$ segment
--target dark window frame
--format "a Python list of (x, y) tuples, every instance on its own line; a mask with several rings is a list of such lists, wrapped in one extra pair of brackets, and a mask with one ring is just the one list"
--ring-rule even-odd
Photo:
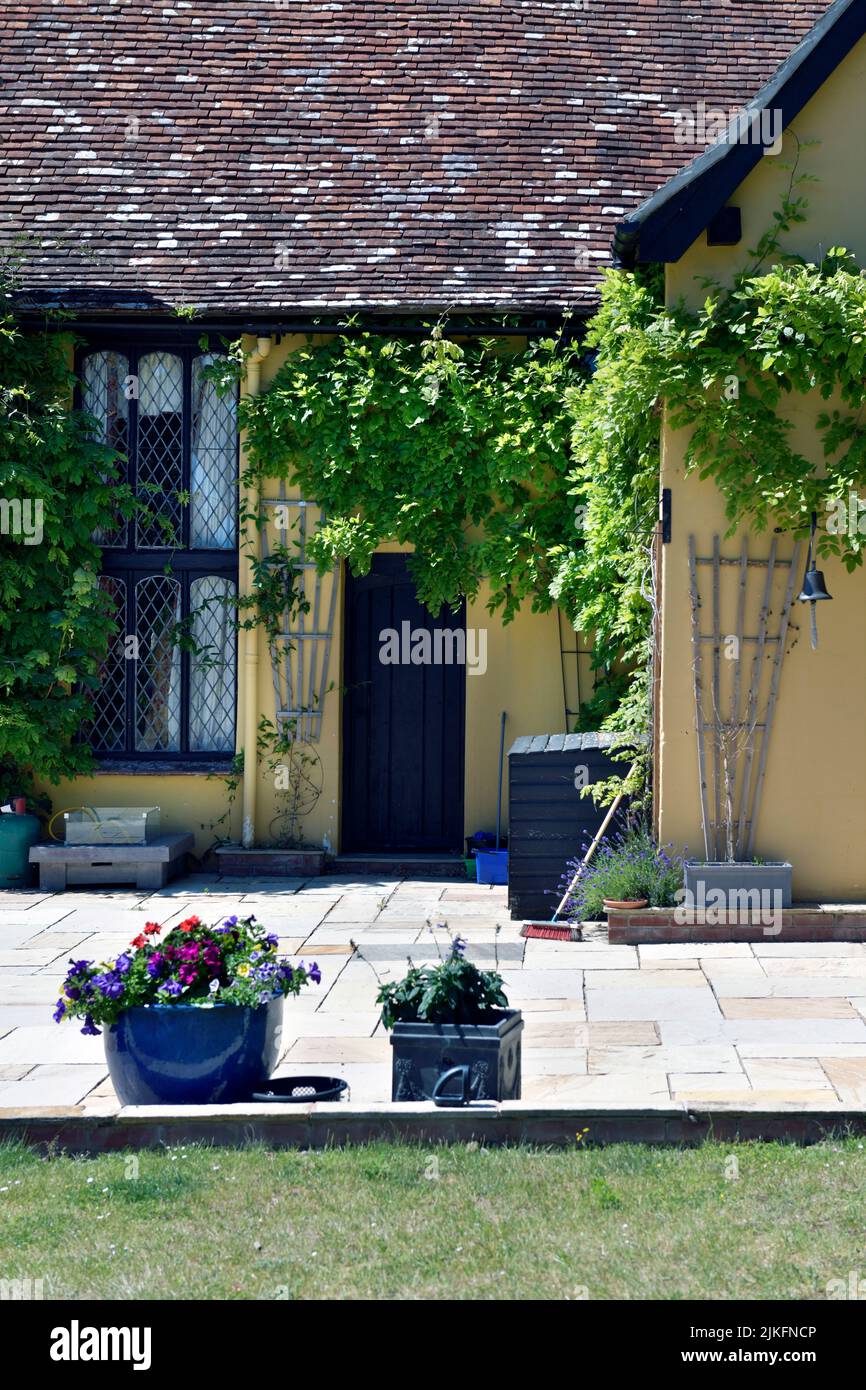
[[(238, 594), (239, 578), (239, 496), (234, 515), (234, 546), (230, 549), (189, 549), (191, 506), (182, 506), (182, 547), (137, 549), (135, 520), (126, 522), (126, 546), (101, 546), (101, 574), (124, 580), (126, 588), (124, 636), (134, 635), (135, 587), (140, 579), (167, 571), (181, 584), (181, 622), (189, 618), (191, 585), (196, 578), (211, 577), (232, 581)], [(83, 409), (82, 375), (84, 359), (94, 353), (112, 351), (128, 359), (128, 373), (135, 376), (141, 358), (153, 352), (171, 354), (182, 362), (181, 491), (190, 491), (192, 443), (192, 360), (211, 351), (219, 355), (220, 348), (202, 349), (199, 330), (176, 336), (155, 331), (108, 330), (90, 333), (76, 346), (74, 364), (76, 379), (75, 404)], [(230, 764), (235, 751), (215, 750), (194, 751), (189, 749), (191, 674), (191, 653), (181, 650), (181, 725), (179, 750), (136, 750), (136, 662), (131, 660), (125, 664), (125, 748), (117, 750), (92, 749), (100, 765), (131, 764), (146, 770), (151, 763), (178, 765), (178, 769)], [(125, 479), (135, 488), (137, 481), (138, 401), (130, 398)], [(233, 744), (237, 736), (238, 648), (236, 635), (232, 693)], [(235, 431), (235, 472), (239, 463), (239, 436)]]

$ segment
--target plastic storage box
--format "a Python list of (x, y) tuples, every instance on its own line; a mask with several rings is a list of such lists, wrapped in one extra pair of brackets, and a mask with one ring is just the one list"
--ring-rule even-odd
[(145, 845), (159, 835), (160, 825), (160, 807), (87, 807), (64, 813), (66, 843), (72, 845)]

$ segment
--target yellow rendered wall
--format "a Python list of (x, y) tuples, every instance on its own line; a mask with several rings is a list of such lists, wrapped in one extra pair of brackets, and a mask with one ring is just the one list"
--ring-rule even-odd
[[(527, 606), (507, 627), (486, 611), (487, 587), (467, 607), (466, 626), (487, 630), (487, 670), (466, 678), (465, 832), (496, 827), (500, 712), (507, 711), (505, 749), (519, 736), (566, 731), (559, 621), (556, 611), (533, 615)], [(199, 855), (213, 844), (216, 833), (240, 839), (242, 794), (239, 790), (229, 822), (214, 830), (209, 826), (227, 811), (228, 801), (224, 782), (198, 774), (141, 773), (130, 775), (103, 775), (47, 788), (56, 809), (81, 804), (124, 805), (159, 804), (165, 831), (194, 830)], [(315, 808), (305, 820), (303, 830), (306, 841), (338, 851), (340, 831), (342, 635), (342, 583), (340, 579), (328, 676), (334, 687), (324, 700), (321, 738), (318, 747), (323, 769), (323, 791)], [(271, 776), (261, 763), (257, 775), (255, 842), (269, 842), (269, 826), (281, 805)], [(274, 692), (270, 656), (265, 635), (257, 632), (256, 716), (274, 717)], [(285, 337), (261, 363), (260, 390), (265, 391), (289, 354), (307, 341), (303, 336)], [(244, 633), (239, 638), (237, 730), (240, 748), (244, 723)], [(572, 710), (578, 702), (574, 655), (566, 657), (567, 701)], [(580, 695), (586, 700), (592, 688), (588, 657), (581, 660)], [(562, 642), (567, 649), (575, 649), (576, 636), (563, 619)], [(503, 828), (507, 828), (507, 758), (503, 790)], [(278, 486), (270, 482), (264, 495), (278, 497)], [(393, 544), (382, 549), (401, 549)]]
[[(62, 782), (57, 786), (43, 785), (42, 790), (51, 798), (53, 813), (79, 806), (159, 806), (161, 811), (160, 822), (162, 832), (191, 831), (195, 834), (195, 852), (201, 856), (213, 845), (217, 837), (228, 838), (230, 833), (225, 823), (213, 829), (211, 824), (222, 817), (229, 805), (223, 780), (198, 773), (179, 775), (173, 773), (140, 771), (129, 775), (104, 774)], [(240, 832), (239, 797), (231, 820), (232, 834), (236, 839)], [(54, 830), (63, 839), (61, 816)]]
[[(810, 650), (807, 605), (793, 604), (792, 620), (800, 626), (784, 660), (755, 848), (763, 858), (788, 858), (794, 866), (794, 893), (800, 900), (866, 901), (866, 571), (849, 574), (832, 559), (822, 562), (833, 603), (818, 604), (819, 650)], [(699, 554), (710, 555), (713, 534), (726, 532), (722, 497), (712, 482), (683, 477), (684, 433), (664, 428), (662, 485), (672, 488), (672, 542), (663, 548), (663, 629), (659, 766), (660, 833), (663, 839), (703, 855), (700, 824), (687, 557), (688, 535), (695, 534)], [(801, 141), (821, 142), (802, 151), (800, 167), (820, 180), (804, 188), (810, 204), (809, 219), (785, 237), (785, 246), (811, 260), (832, 245), (845, 245), (866, 265), (866, 184), (862, 143), (866, 129), (866, 40), (861, 42), (792, 124)], [(743, 213), (743, 239), (738, 247), (708, 247), (703, 235), (667, 273), (667, 299), (699, 304), (705, 293), (694, 278), (705, 274), (728, 282), (769, 223), (789, 176), (774, 157), (766, 157), (730, 199)], [(795, 396), (782, 404), (794, 426), (791, 445), (821, 466), (821, 449), (814, 425), (816, 415), (838, 403)], [(733, 570), (727, 573), (728, 608), (722, 615), (722, 631), (736, 630), (731, 599)], [(750, 537), (751, 554), (768, 555), (770, 535)], [(723, 543), (724, 554), (737, 555), (742, 539), (739, 534)], [(751, 597), (747, 630), (756, 631), (756, 604)], [(779, 536), (779, 555), (790, 555), (791, 538)], [(701, 614), (705, 632), (711, 629), (707, 602)], [(794, 141), (786, 133), (783, 158), (790, 154)], [(709, 571), (703, 570), (704, 593), (708, 593)], [(780, 591), (777, 584), (774, 605), (777, 613)]]

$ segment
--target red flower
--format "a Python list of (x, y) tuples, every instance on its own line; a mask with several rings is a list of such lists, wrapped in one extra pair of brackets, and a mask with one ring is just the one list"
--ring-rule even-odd
[(146, 936), (157, 934), (162, 930), (161, 925), (154, 922), (147, 922), (144, 931)]
[(193, 930), (197, 927), (201, 926), (201, 920), (196, 916), (191, 916), (179, 924), (180, 931), (189, 932)]
[(146, 944), (145, 935), (140, 934), (132, 940), (130, 944), (137, 949), (143, 948)]

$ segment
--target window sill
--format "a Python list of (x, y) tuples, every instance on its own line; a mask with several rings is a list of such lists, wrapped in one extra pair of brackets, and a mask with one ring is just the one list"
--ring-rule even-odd
[(141, 776), (195, 776), (228, 775), (232, 769), (231, 760), (215, 759), (211, 761), (127, 761), (102, 761), (97, 763), (93, 771), (94, 776), (128, 775)]

